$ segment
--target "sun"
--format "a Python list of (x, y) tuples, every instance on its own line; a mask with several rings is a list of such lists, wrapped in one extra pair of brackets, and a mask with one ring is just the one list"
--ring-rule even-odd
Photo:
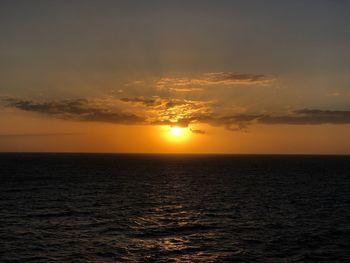
[(171, 127), (170, 130), (171, 135), (175, 137), (180, 137), (184, 135), (184, 129), (179, 127)]
[(184, 127), (175, 126), (169, 127), (163, 126), (163, 129), (165, 137), (169, 142), (178, 143), (184, 142), (188, 140), (190, 137), (191, 132), (190, 131), (188, 128)]

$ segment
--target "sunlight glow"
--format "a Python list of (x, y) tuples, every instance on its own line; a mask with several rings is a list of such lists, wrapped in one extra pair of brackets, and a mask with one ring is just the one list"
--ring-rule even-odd
[(177, 137), (183, 136), (184, 134), (184, 129), (179, 127), (171, 127), (170, 130), (171, 135)]
[(171, 127), (167, 126), (163, 126), (163, 129), (165, 137), (169, 142), (174, 143), (181, 143), (186, 141), (190, 138), (191, 132), (188, 128), (184, 128), (176, 126)]

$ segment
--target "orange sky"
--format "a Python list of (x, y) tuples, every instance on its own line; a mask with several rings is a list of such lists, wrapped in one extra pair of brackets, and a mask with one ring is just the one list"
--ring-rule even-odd
[[(53, 3), (0, 2), (0, 151), (53, 152), (219, 153), (281, 153), (350, 154), (350, 99), (349, 48), (350, 44), (348, 2), (320, 1), (316, 4), (308, 1), (302, 3), (270, 1), (235, 2), (221, 1), (174, 1), (164, 2), (151, 0), (137, 4), (127, 1), (103, 1), (99, 3), (92, 1), (82, 5), (68, 1)], [(171, 127), (182, 127), (181, 136), (172, 135)]]
[[(278, 125), (274, 126), (264, 125), (255, 125), (247, 132), (225, 130), (220, 127), (214, 127), (207, 125), (198, 125), (194, 127), (204, 129), (206, 134), (194, 134), (186, 127), (184, 136), (177, 137), (172, 135), (167, 126), (131, 125), (133, 126), (88, 122), (75, 122), (28, 115), (23, 117), (21, 113), (9, 112), (0, 119), (5, 125), (1, 127), (0, 147), (2, 151), (59, 152), (95, 152), (160, 153), (272, 153), (290, 153), (347, 154), (350, 147), (350, 140), (344, 140), (350, 133), (350, 125), (339, 126), (335, 125), (307, 125), (303, 126), (287, 125)], [(26, 129), (26, 133), (20, 132)]]

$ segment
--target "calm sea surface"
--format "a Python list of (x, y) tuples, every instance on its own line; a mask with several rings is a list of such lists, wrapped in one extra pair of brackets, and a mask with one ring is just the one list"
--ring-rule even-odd
[(66, 154), (0, 154), (0, 262), (350, 262), (350, 157), (332, 156), (189, 156)]

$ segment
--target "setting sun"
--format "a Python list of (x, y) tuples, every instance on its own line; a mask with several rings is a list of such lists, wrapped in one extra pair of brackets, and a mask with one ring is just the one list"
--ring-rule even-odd
[(185, 140), (189, 139), (191, 133), (189, 129), (187, 128), (183, 128), (176, 126), (172, 127), (168, 127), (164, 126), (163, 127), (164, 134), (168, 141), (177, 143), (187, 141)]
[(184, 129), (179, 127), (171, 127), (170, 130), (171, 135), (177, 137), (183, 136), (184, 134)]

